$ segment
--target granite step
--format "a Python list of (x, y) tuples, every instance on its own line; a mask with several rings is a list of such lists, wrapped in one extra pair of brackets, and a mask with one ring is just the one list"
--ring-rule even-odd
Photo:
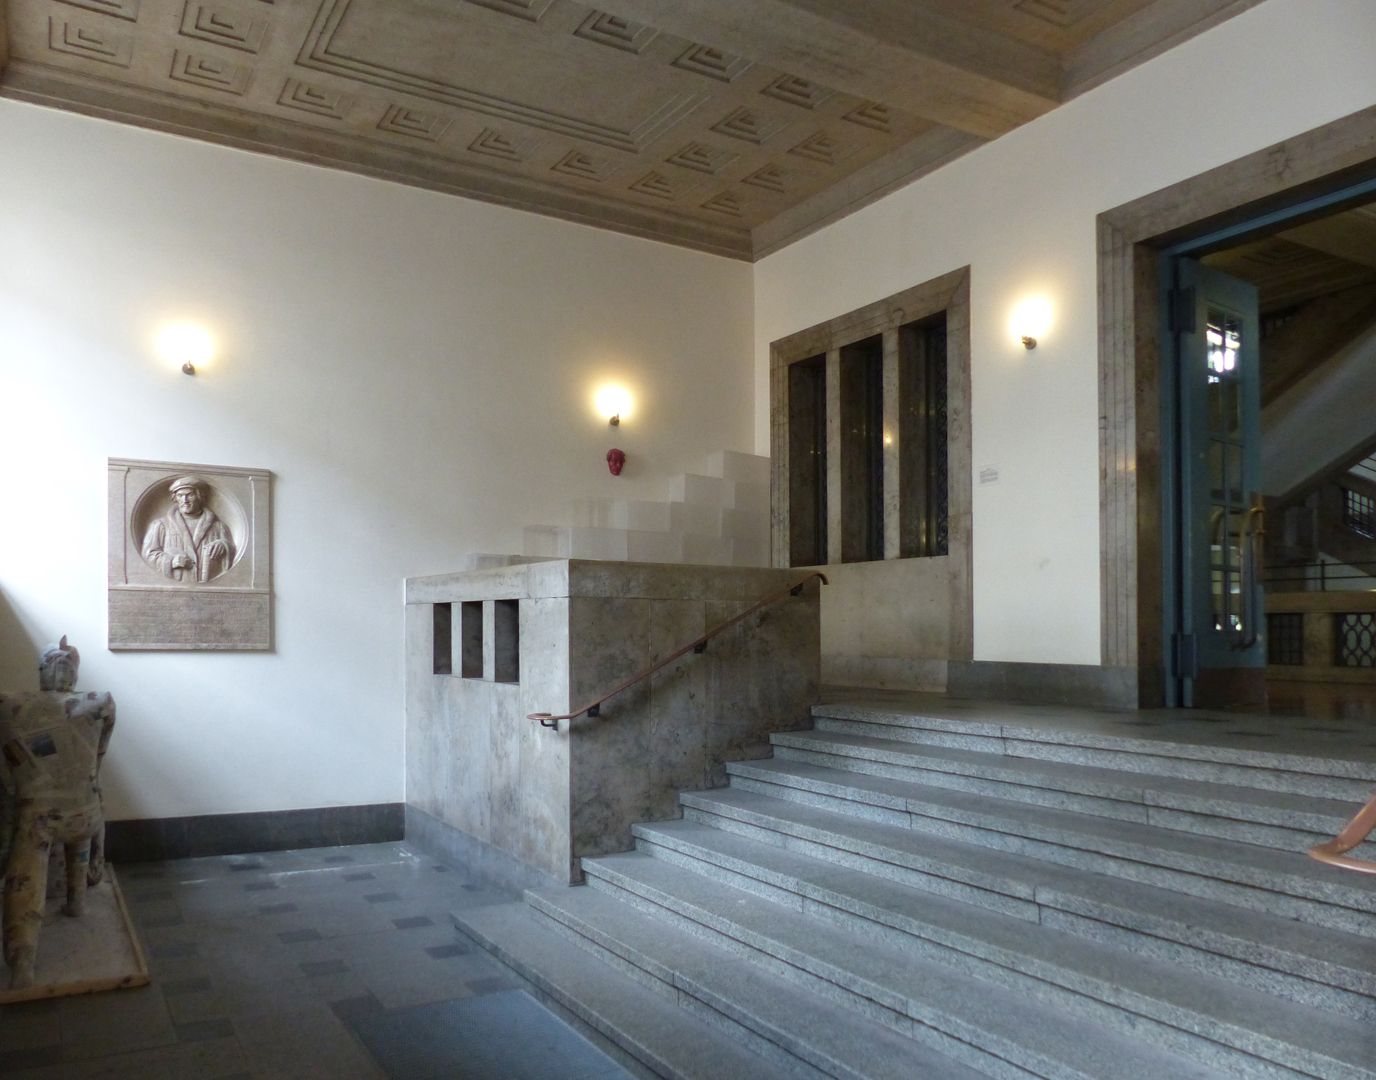
[[(587, 861), (584, 866), (593, 889), (654, 919), (728, 950), (757, 969), (770, 971), (836, 1005), (843, 1024), (863, 1016), (919, 1039), (934, 1038), (940, 1049), (974, 1067), (993, 1073), (991, 1058), (1048, 1080), (1218, 1076), (1230, 1074), (1221, 1068), (1116, 1032), (1056, 1006), (976, 978), (907, 949), (823, 921), (634, 851)], [(1263, 1075), (1290, 1078), (1298, 1074), (1269, 1066)], [(951, 1049), (953, 1039), (970, 1049)]]
[[(1232, 906), (1084, 872), (1070, 872), (1061, 886), (1044, 884), (1036, 890), (1036, 921), (1043, 927), (1060, 930), (1185, 970), (1223, 977), (1232, 983), (1361, 1021), (1376, 1020), (1376, 940), (1256, 912), (1241, 912)], [(797, 895), (871, 918), (878, 909), (845, 904), (822, 893), (840, 881), (863, 881), (946, 911), (954, 904), (971, 919), (1010, 918), (967, 903), (958, 903), (894, 881), (688, 820), (634, 825), (638, 849), (787, 903), (797, 903)], [(819, 876), (804, 880), (792, 862), (803, 859)], [(1029, 921), (1012, 915), (1017, 927)]]
[(827, 731), (780, 732), (772, 737), (774, 760), (740, 764), (783, 770), (783, 762), (820, 766), (896, 780), (905, 780), (1011, 800), (1292, 850), (1308, 847), (1339, 832), (1361, 804), (1341, 800), (1143, 773), (1048, 761)]
[[(532, 918), (538, 917), (544, 934), (556, 936), (566, 949), (576, 949), (585, 970), (613, 968), (635, 982), (641, 999), (673, 1002), (716, 1030), (731, 1033), (791, 1075), (845, 1078), (849, 1080), (901, 1080), (915, 1075), (944, 1080), (977, 1080), (984, 1076), (1028, 1077), (1025, 1071), (1008, 1069), (1004, 1063), (951, 1040), (946, 1041), (961, 1057), (976, 1058), (993, 1069), (980, 1072), (931, 1046), (876, 1021), (838, 1010), (830, 1000), (776, 977), (773, 971), (594, 889), (578, 886), (529, 891), (525, 896)], [(756, 1077), (754, 1072), (720, 1071), (717, 1078)]]
[[(880, 1035), (901, 1041), (899, 1056), (878, 1061), (893, 1076), (928, 1076), (914, 1054), (941, 1054), (988, 1077), (1043, 1077), (1047, 1080), (1112, 1080), (1156, 1076), (1182, 1080), (1227, 1074), (1176, 1055), (1126, 1039), (936, 964), (902, 956), (734, 889), (716, 885), (717, 914), (730, 914), (738, 930), (775, 942), (775, 952), (767, 952), (656, 907), (646, 908), (632, 896), (617, 897), (600, 889), (540, 890), (526, 897), (544, 913), (647, 971), (661, 969), (678, 984), (700, 977), (678, 948), (685, 940), (719, 957), (724, 953), (754, 978), (732, 988), (731, 1007), (751, 1015), (782, 986), (803, 993), (817, 1004), (815, 1014), (783, 1018), (799, 1039), (812, 1039), (812, 1018), (848, 1035), (846, 1045), (858, 1051)], [(715, 958), (704, 970), (712, 974), (723, 962)], [(602, 901), (599, 908), (585, 894)]]
[[(636, 851), (724, 886), (738, 888), (908, 952), (927, 957), (1061, 1009), (1079, 1013), (1127, 1034), (1150, 1033), (1151, 1040), (1221, 1068), (1256, 1073), (1258, 1058), (1314, 1076), (1364, 1075), (1376, 1066), (1376, 998), (1347, 996), (1364, 1004), (1364, 1015), (1352, 1018), (1282, 1000), (1263, 988), (1240, 987), (1228, 973), (1195, 970), (1075, 936), (1070, 932), (1026, 922), (941, 898), (869, 875), (687, 822), (640, 826)], [(626, 878), (620, 885), (670, 907), (678, 902), (659, 894), (676, 891), (672, 880), (648, 876), (624, 855), (598, 860), (589, 874)]]
[(524, 902), (464, 909), (452, 915), (456, 929), (506, 963), (541, 992), (656, 1074), (669, 1080), (720, 1080), (724, 1077), (747, 1077), (776, 1080), (803, 1075), (751, 1052), (735, 1038), (659, 995), (647, 995), (639, 982), (589, 958), (586, 952), (543, 924)]
[(1115, 735), (1100, 730), (937, 715), (834, 702), (812, 709), (817, 731), (873, 737), (994, 754), (1100, 767), (1364, 803), (1376, 785), (1376, 760), (1323, 756), (1290, 747), (1266, 750), (1238, 746), (1223, 738), (1185, 741), (1165, 735)]
[[(853, 801), (796, 791), (794, 799), (775, 798), (734, 788), (680, 794), (686, 816), (774, 843), (809, 846), (822, 857), (905, 880), (912, 884), (1036, 921), (1036, 888), (1065, 882), (1061, 868), (1077, 868), (1376, 938), (1376, 881), (1317, 864), (1303, 856), (1108, 819), (1096, 818), (933, 789), (908, 804), (911, 827), (870, 820), (842, 811), (860, 806)], [(989, 857), (996, 852), (1013, 863)]]
[(762, 762), (738, 768), (733, 775), (733, 787), (893, 824), (936, 832), (947, 837), (1021, 852), (1106, 873), (1120, 873), (1138, 880), (1138, 865), (1211, 876), (1227, 882), (1282, 891), (1376, 914), (1376, 881), (1312, 862), (1303, 853), (1303, 847), (1280, 850), (1161, 828), (1148, 824), (1024, 804), (1016, 801), (916, 783), (872, 777), (811, 765)]

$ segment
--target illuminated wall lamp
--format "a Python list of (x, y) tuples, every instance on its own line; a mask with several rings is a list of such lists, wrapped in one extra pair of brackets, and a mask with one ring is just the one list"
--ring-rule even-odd
[(173, 323), (165, 326), (157, 333), (156, 350), (160, 358), (172, 366), (178, 367), (185, 375), (196, 376), (198, 365), (204, 365), (214, 358), (215, 342), (209, 331), (202, 326), (191, 323)]
[(1037, 347), (1039, 339), (1045, 335), (1052, 322), (1052, 308), (1049, 300), (1042, 296), (1027, 297), (1015, 305), (1010, 321), (1010, 328), (1014, 336), (1028, 352)]
[(607, 385), (598, 389), (594, 396), (594, 406), (598, 414), (607, 418), (610, 427), (620, 427), (623, 415), (630, 416), (632, 400), (629, 391), (623, 387), (615, 385)]

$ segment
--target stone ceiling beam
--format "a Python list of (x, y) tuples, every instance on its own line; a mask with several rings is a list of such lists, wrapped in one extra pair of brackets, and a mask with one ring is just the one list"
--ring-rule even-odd
[(848, 0), (599, 0), (600, 10), (741, 56), (861, 98), (877, 101), (970, 134), (992, 139), (1054, 108), (1060, 101), (1061, 64), (1054, 54), (934, 12), (919, 0), (882, 0), (864, 5), (861, 12)]

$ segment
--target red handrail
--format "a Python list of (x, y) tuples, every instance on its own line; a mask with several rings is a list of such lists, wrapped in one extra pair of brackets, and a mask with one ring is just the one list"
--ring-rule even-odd
[(605, 702), (690, 652), (703, 653), (708, 641), (760, 610), (791, 596), (801, 595), (804, 586), (814, 579), (819, 579), (824, 586), (829, 581), (823, 573), (813, 571), (789, 587), (767, 596), (739, 614), (721, 623), (657, 663), (624, 681), (594, 701), (567, 714), (532, 713), (526, 718), (538, 721), (542, 727), (557, 729), (559, 720), (571, 720), (584, 714), (596, 718)]

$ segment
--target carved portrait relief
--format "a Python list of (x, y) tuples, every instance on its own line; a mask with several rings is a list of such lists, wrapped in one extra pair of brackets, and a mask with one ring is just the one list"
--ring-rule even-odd
[(110, 547), (109, 551), (110, 647), (114, 649), (271, 649), (270, 497), (271, 473), (261, 470), (120, 459), (109, 460)]

